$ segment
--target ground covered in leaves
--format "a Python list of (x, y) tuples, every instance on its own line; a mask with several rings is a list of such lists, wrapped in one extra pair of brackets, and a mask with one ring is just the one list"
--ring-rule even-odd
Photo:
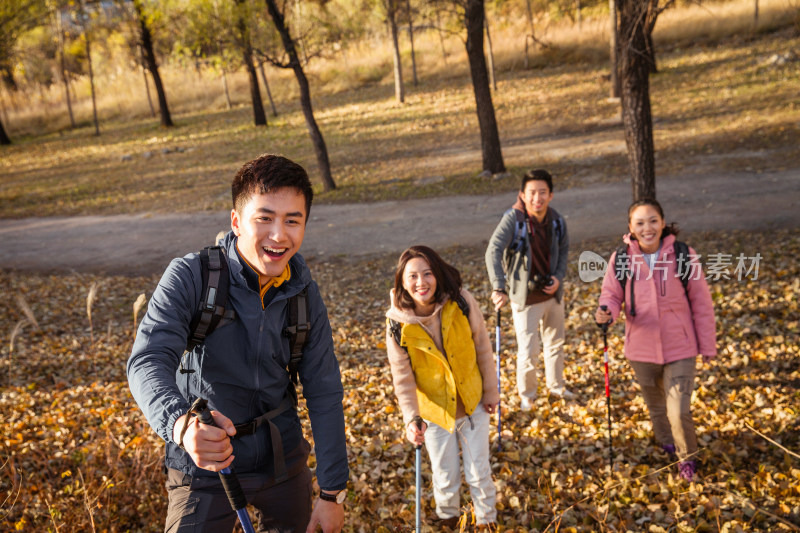
[[(503, 408), (502, 450), (492, 455), (496, 487), (501, 531), (771, 531), (800, 530), (800, 433), (797, 424), (800, 376), (798, 334), (800, 278), (800, 231), (786, 232), (694, 234), (685, 237), (702, 254), (732, 254), (731, 265), (710, 283), (717, 311), (719, 358), (699, 369), (693, 406), (700, 445), (700, 477), (691, 485), (679, 479), (674, 465), (653, 446), (647, 413), (622, 354), (621, 327), (616, 325), (610, 336), (614, 469), (609, 473), (601, 340), (592, 318), (601, 282), (582, 283), (574, 260), (568, 281), (568, 381), (579, 401), (567, 403), (540, 398), (531, 413), (521, 413), (513, 391), (515, 342), (508, 312), (501, 318)], [(158, 278), (101, 277), (89, 275), (46, 276), (0, 271), (5, 297), (0, 300), (2, 347), (0, 354), (0, 529), (28, 531), (162, 531), (166, 502), (161, 463), (162, 443), (147, 426), (128, 392), (124, 368), (134, 335), (134, 302), (140, 293), (150, 294)], [(345, 406), (351, 470), (346, 515), (346, 531), (412, 531), (414, 522), (414, 471), (412, 447), (404, 441), (385, 354), (383, 319), (395, 258), (386, 256), (356, 263), (343, 261), (310, 265), (327, 300), (345, 386)], [(485, 306), (484, 313), (491, 317), (482, 249), (453, 248), (441, 252), (462, 271), (467, 286)], [(734, 270), (738, 254), (759, 258), (757, 280), (753, 271), (740, 280)], [(424, 516), (433, 516), (429, 466), (425, 460), (423, 483)], [(574, 250), (612, 250), (612, 240), (577, 244)], [(464, 523), (469, 521), (470, 502), (464, 489)], [(487, 326), (494, 332), (494, 318), (487, 319)]]

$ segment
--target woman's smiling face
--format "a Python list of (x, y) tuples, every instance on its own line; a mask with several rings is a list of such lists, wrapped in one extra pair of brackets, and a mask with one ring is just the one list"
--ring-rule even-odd
[(662, 233), (665, 227), (665, 222), (655, 207), (651, 205), (642, 205), (635, 208), (630, 214), (629, 229), (632, 235), (636, 238), (639, 243), (640, 249), (645, 253), (653, 253), (657, 251), (659, 246)]
[(428, 262), (424, 258), (416, 257), (407, 262), (403, 274), (403, 288), (409, 293), (417, 308), (423, 308), (435, 303), (434, 296), (436, 292), (437, 282), (434, 274)]

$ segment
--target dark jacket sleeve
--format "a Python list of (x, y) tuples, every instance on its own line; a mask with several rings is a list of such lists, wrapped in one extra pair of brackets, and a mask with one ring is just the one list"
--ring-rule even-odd
[(340, 490), (345, 488), (349, 476), (343, 408), (343, 390), (339, 365), (334, 353), (332, 334), (327, 311), (316, 283), (312, 281), (309, 286), (308, 297), (311, 324), (310, 335), (304, 347), (303, 356), (298, 371), (307, 405), (314, 438), (317, 463), (316, 474), (320, 488), (326, 490)]
[(177, 418), (186, 413), (190, 406), (179, 390), (175, 376), (186, 345), (191, 319), (199, 288), (200, 264), (198, 260), (193, 262), (189, 257), (173, 260), (162, 277), (149, 302), (147, 311), (140, 324), (127, 366), (127, 373), (130, 389), (134, 398), (151, 426), (159, 436), (167, 442), (171, 442), (173, 427)]

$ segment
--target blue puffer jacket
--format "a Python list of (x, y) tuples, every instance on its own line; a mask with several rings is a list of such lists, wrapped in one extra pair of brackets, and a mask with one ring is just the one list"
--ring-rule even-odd
[[(245, 423), (279, 406), (289, 387), (290, 379), (286, 368), (289, 358), (289, 340), (282, 332), (287, 323), (287, 299), (308, 286), (308, 303), (311, 326), (298, 370), (316, 444), (317, 475), (319, 486), (326, 490), (344, 490), (349, 474), (347, 460), (342, 401), (343, 391), (338, 363), (334, 351), (328, 315), (318, 288), (301, 256), (296, 254), (290, 261), (291, 278), (280, 286), (273, 300), (263, 310), (259, 294), (248, 287), (235, 246), (236, 238), (231, 231), (223, 240), (230, 268), (230, 303), (237, 314), (234, 321), (217, 329), (184, 360), (184, 365), (194, 373), (180, 373), (179, 368), (189, 332), (193, 311), (200, 305), (202, 284), (199, 254), (191, 254), (172, 261), (162, 277), (149, 303), (147, 312), (140, 325), (127, 368), (130, 390), (151, 426), (167, 444), (166, 466), (193, 476), (216, 476), (216, 473), (197, 468), (187, 453), (171, 440), (175, 420), (188, 411), (193, 400), (199, 396), (208, 399), (210, 408), (225, 414), (236, 424)], [(262, 424), (255, 434), (233, 440), (234, 468), (238, 473), (273, 472), (272, 448), (268, 424)], [(299, 419), (294, 409), (289, 409), (272, 421), (280, 429), (288, 470), (305, 460), (306, 453), (299, 452), (306, 446)]]

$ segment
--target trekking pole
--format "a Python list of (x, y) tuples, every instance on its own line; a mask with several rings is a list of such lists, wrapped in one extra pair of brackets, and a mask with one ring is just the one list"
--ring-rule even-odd
[(500, 399), (501, 389), (501, 371), (500, 348), (500, 315), (501, 317), (500, 309), (496, 309), (496, 327), (495, 331), (496, 337), (496, 372), (498, 396), (497, 413), (498, 452), (501, 450), (501, 403)]
[[(608, 350), (607, 333), (611, 320), (610, 321), (597, 325), (603, 330), (603, 342), (605, 385), (605, 394), (607, 402), (608, 430), (609, 458), (609, 466), (610, 472), (613, 471), (613, 454), (611, 430), (611, 406), (609, 380), (609, 367)], [(601, 304), (600, 308), (604, 311), (607, 311), (607, 306)]]
[[(420, 508), (421, 504), (421, 445), (417, 444), (415, 448), (415, 478), (416, 483), (415, 502), (415, 532), (420, 533), (421, 529), (421, 512)], [(414, 419), (414, 423), (416, 424), (417, 428), (421, 430), (422, 426), (422, 420), (420, 416), (416, 416)]]
[[(219, 471), (219, 476), (232, 508), (236, 513), (243, 529), (244, 533), (255, 533), (255, 531), (246, 510), (247, 502), (246, 498), (237, 478), (230, 468), (225, 468)], [(207, 425), (216, 426), (210, 411), (207, 407), (207, 400), (198, 397), (191, 410), (197, 413), (200, 422)]]

